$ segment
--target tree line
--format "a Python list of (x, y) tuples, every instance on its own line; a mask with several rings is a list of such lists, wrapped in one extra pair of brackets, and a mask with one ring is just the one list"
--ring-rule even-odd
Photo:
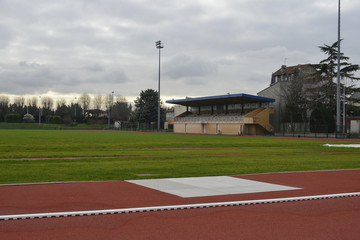
[[(75, 98), (68, 104), (63, 97), (56, 101), (51, 97), (47, 96), (25, 98), (21, 96), (16, 97), (10, 101), (10, 97), (5, 95), (0, 95), (0, 122), (19, 122), (52, 123), (75, 124), (79, 123), (100, 124), (104, 124), (110, 120), (112, 124), (116, 121), (141, 125), (145, 127), (151, 127), (153, 122), (157, 122), (158, 95), (157, 91), (150, 89), (141, 92), (139, 97), (134, 101), (135, 110), (132, 105), (125, 97), (119, 96), (115, 97), (111, 94), (103, 96), (99, 95), (91, 96), (87, 92)], [(161, 108), (161, 121), (165, 122), (165, 108)]]

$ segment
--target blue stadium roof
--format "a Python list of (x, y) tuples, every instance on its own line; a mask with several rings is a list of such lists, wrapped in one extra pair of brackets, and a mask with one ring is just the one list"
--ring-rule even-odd
[(255, 103), (274, 102), (275, 100), (271, 98), (267, 98), (253, 95), (246, 94), (240, 93), (242, 94), (231, 94), (212, 96), (194, 98), (190, 98), (174, 100), (170, 100), (166, 101), (166, 103), (177, 104), (185, 106), (207, 106), (212, 105), (229, 104), (250, 103)]

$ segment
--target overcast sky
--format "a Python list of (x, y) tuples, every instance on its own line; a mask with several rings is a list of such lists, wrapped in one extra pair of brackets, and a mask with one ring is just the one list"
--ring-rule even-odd
[[(63, 0), (59, 1), (43, 0), (0, 0), (0, 94), (15, 95), (50, 95), (74, 97), (84, 93), (105, 95), (111, 92), (131, 99), (139, 95), (140, 91), (150, 88), (157, 90), (158, 78), (158, 50), (155, 46), (156, 41), (161, 40), (165, 46), (161, 51), (161, 95), (164, 100), (171, 98), (183, 98), (187, 96), (205, 96), (232, 93), (255, 94), (269, 85), (272, 72), (278, 70), (285, 62), (288, 66), (309, 63), (317, 63), (326, 57), (317, 48), (324, 44), (331, 44), (337, 40), (337, 0), (206, 0)], [(360, 0), (342, 0), (342, 50), (354, 64), (360, 64), (360, 16)]]

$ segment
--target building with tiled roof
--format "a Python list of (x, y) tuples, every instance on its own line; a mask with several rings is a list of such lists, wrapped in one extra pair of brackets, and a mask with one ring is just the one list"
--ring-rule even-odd
[(309, 64), (301, 64), (294, 66), (290, 66), (282, 65), (280, 69), (273, 73), (271, 79), (271, 84), (269, 85), (272, 85), (278, 82), (286, 82), (292, 80), (297, 74), (310, 75), (314, 73), (315, 71), (313, 65)]
[(279, 131), (281, 122), (284, 118), (285, 110), (285, 92), (289, 85), (291, 80), (297, 77), (301, 76), (303, 83), (304, 90), (305, 89), (313, 88), (317, 83), (314, 82), (314, 74), (317, 72), (312, 64), (298, 64), (300, 65), (290, 66), (282, 65), (281, 68), (274, 72), (271, 76), (271, 81), (269, 86), (258, 93), (259, 96), (271, 98), (275, 99), (274, 107), (275, 113), (272, 117), (271, 124)]

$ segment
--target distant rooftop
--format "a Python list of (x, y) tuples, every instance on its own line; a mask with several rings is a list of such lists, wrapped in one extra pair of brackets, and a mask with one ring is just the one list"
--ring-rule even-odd
[(278, 70), (272, 74), (272, 76), (276, 76), (290, 74), (294, 74), (294, 73), (302, 68), (309, 66), (311, 66), (311, 64), (300, 64), (298, 65), (292, 66), (288, 66), (284, 65)]
[(241, 93), (239, 94), (231, 94), (221, 95), (202, 97), (193, 98), (189, 98), (174, 100), (170, 100), (166, 101), (166, 103), (177, 104), (185, 106), (204, 106), (215, 105), (226, 104), (253, 103), (257, 103), (274, 102), (275, 100), (271, 98), (262, 97), (258, 96)]

